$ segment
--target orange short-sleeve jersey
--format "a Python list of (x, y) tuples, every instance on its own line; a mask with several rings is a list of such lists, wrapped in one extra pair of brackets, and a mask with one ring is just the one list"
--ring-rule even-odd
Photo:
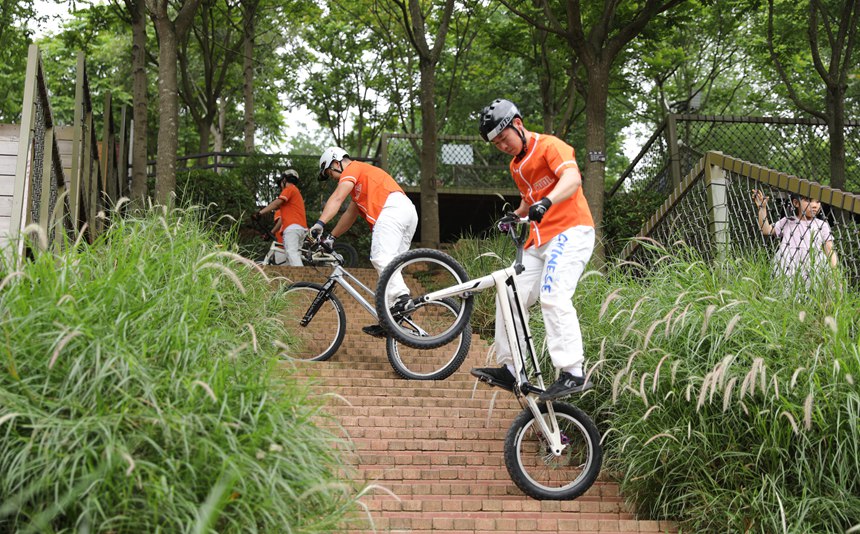
[(351, 161), (342, 172), (338, 182), (352, 182), (354, 186), (350, 194), (352, 199), (356, 204), (361, 214), (372, 227), (376, 222), (389, 194), (393, 192), (403, 193), (402, 189), (390, 175), (383, 170), (367, 163), (356, 161)]
[[(569, 168), (578, 169), (574, 149), (562, 140), (550, 135), (534, 133), (527, 152), (518, 162), (515, 158), (510, 164), (510, 171), (524, 201), (529, 205), (539, 201), (555, 188), (563, 171)], [(534, 245), (541, 246), (565, 230), (575, 226), (595, 226), (581, 186), (571, 197), (566, 200), (553, 204), (539, 224), (532, 223), (526, 247)]]
[(283, 189), (278, 197), (284, 201), (278, 210), (282, 221), (282, 230), (293, 224), (298, 224), (307, 229), (307, 221), (304, 200), (298, 188), (293, 184), (288, 184)]

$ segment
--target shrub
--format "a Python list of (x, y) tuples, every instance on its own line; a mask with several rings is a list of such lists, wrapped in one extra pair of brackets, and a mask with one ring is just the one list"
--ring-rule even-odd
[(209, 222), (196, 211), (121, 218), (95, 243), (56, 255), (43, 252), (14, 272), (10, 264), (0, 286), (0, 332), (4, 364), (0, 384), (0, 531), (65, 532), (95, 530), (109, 532), (329, 532), (336, 529), (353, 503), (353, 491), (342, 484), (336, 439), (312, 423), (318, 416), (318, 403), (277, 359), (286, 334), (277, 318), (279, 302), (262, 276), (216, 241)]
[(605, 276), (587, 276), (581, 282), (575, 299), (583, 326), (589, 365), (598, 386), (576, 402), (603, 422), (608, 469), (618, 471), (623, 493), (648, 515), (682, 521), (692, 532), (842, 532), (860, 522), (860, 397), (855, 380), (860, 374), (858, 295), (833, 291), (833, 285), (812, 288), (807, 294), (785, 292), (784, 285), (772, 279), (770, 263), (760, 258), (738, 258), (718, 268), (706, 263), (687, 250), (673, 255), (665, 253), (656, 269), (643, 276), (631, 276), (621, 268), (611, 268)]

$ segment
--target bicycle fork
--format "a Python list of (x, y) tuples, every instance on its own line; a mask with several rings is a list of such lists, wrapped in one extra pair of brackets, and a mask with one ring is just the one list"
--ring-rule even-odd
[[(560, 431), (552, 402), (546, 402), (547, 412), (543, 414), (534, 395), (542, 393), (544, 389), (543, 379), (524, 309), (524, 305), (519, 297), (514, 275), (506, 270), (493, 274), (496, 284), (501, 310), (506, 326), (506, 333), (512, 352), (516, 349), (516, 355), (513, 359), (517, 383), (515, 393), (522, 406), (524, 400), (538, 426), (539, 430), (553, 455), (557, 457), (561, 455), (567, 444)], [(526, 363), (520, 338), (524, 340), (538, 384), (537, 388), (529, 383), (524, 372)], [(510, 287), (511, 295), (509, 295), (506, 285)], [(515, 310), (517, 314), (516, 321), (513, 315)]]
[(334, 282), (330, 280), (323, 285), (322, 290), (318, 292), (308, 309), (305, 313), (299, 324), (303, 327), (306, 327), (314, 317), (319, 310), (323, 302), (327, 299), (329, 294), (331, 293)]

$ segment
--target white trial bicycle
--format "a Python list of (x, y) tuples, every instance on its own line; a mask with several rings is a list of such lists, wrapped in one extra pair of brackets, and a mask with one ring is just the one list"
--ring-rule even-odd
[[(582, 495), (596, 480), (602, 464), (602, 451), (599, 432), (594, 422), (584, 411), (568, 402), (542, 402), (537, 398), (546, 389), (528, 322), (525, 306), (517, 290), (516, 277), (523, 271), (522, 258), (529, 220), (509, 213), (499, 221), (510, 224), (509, 235), (517, 247), (515, 265), (470, 281), (463, 267), (451, 256), (433, 249), (416, 249), (405, 252), (394, 259), (381, 274), (377, 289), (377, 313), (384, 328), (399, 342), (417, 348), (448, 342), (468, 327), (473, 304), (473, 294), (489, 288), (496, 288), (507, 331), (509, 346), (513, 349), (516, 384), (513, 391), (524, 410), (514, 420), (506, 436), (504, 450), (505, 464), (514, 483), (526, 494), (536, 499), (569, 500)], [(404, 312), (396, 313), (385, 306), (385, 290), (394, 274), (416, 277), (425, 281), (423, 285), (429, 292), (414, 296), (406, 306), (405, 317), (409, 315), (410, 309), (441, 301), (457, 301), (459, 313), (447, 316), (446, 324), (435, 324), (432, 330), (416, 328), (403, 320)]]

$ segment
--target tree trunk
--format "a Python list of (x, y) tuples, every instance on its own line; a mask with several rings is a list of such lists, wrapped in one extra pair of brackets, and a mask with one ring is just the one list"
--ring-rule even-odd
[(133, 199), (144, 199), (148, 194), (147, 171), (147, 115), (148, 97), (147, 93), (148, 83), (146, 69), (146, 8), (144, 0), (137, 0), (126, 4), (132, 19), (132, 35), (133, 107), (132, 160), (132, 177), (130, 194)]
[[(199, 138), (198, 153), (203, 154), (208, 153), (210, 149), (209, 144), (210, 134), (214, 121), (208, 119), (209, 116), (207, 112), (207, 115), (197, 122), (197, 127)], [(208, 158), (197, 159), (196, 166), (205, 166), (208, 162)]]
[(440, 240), (437, 164), (437, 123), (435, 103), (435, 64), (427, 58), (421, 58), (419, 63), (420, 75), (420, 99), (422, 119), (422, 141), (420, 157), (421, 175), (421, 238), (422, 246), (434, 248), (438, 247)]
[(586, 198), (595, 224), (596, 238), (595, 249), (592, 258), (595, 267), (602, 268), (605, 263), (605, 251), (603, 245), (602, 222), (604, 207), (604, 186), (606, 143), (605, 130), (607, 111), (608, 87), (610, 66), (597, 62), (588, 68), (588, 89), (586, 97), (586, 153), (577, 158), (580, 168), (584, 166), (583, 181), (583, 192)]
[(220, 165), (221, 161), (220, 153), (224, 151), (224, 135), (223, 135), (226, 123), (226, 100), (223, 98), (219, 98), (218, 103), (217, 127), (214, 123), (210, 128), (210, 130), (213, 140), (213, 151), (217, 154), (214, 158), (215, 170), (220, 175), (223, 169)]
[(176, 160), (178, 152), (178, 110), (179, 106), (177, 66), (178, 56), (178, 43), (183, 40), (193, 21), (194, 14), (201, 0), (186, 0), (174, 21), (169, 18), (168, 0), (147, 0), (147, 5), (154, 22), (159, 44), (159, 70), (158, 81), (159, 127), (157, 139), (156, 184), (156, 201), (163, 205), (172, 206), (175, 193), (176, 177)]
[(243, 29), (244, 33), (243, 44), (243, 71), (244, 83), (243, 87), (244, 101), (244, 152), (251, 153), (255, 151), (255, 130), (256, 126), (254, 116), (254, 66), (253, 62), (254, 48), (254, 24), (257, 2), (248, 2), (245, 7)]
[(155, 197), (157, 202), (163, 205), (172, 205), (176, 181), (176, 161), (178, 150), (178, 96), (177, 73), (177, 41), (173, 25), (168, 18), (165, 6), (164, 15), (158, 14), (155, 18), (155, 25), (159, 43), (158, 99), (159, 107), (159, 126), (157, 138), (157, 149)]
[(826, 96), (827, 121), (830, 144), (830, 186), (839, 189), (845, 189), (845, 168), (846, 164), (845, 153), (845, 100), (843, 91), (838, 88), (828, 88)]

